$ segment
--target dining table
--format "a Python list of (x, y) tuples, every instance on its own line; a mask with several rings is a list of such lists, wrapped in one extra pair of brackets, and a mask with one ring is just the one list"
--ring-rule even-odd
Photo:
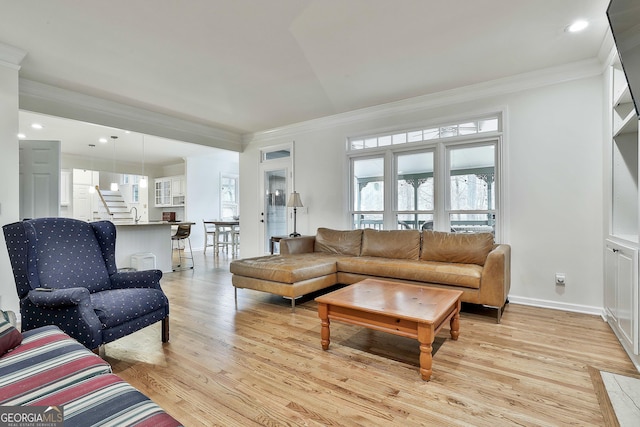
[[(214, 239), (215, 253), (219, 253), (219, 247), (222, 246), (231, 247), (231, 251), (235, 252), (239, 243), (236, 236), (233, 236), (233, 233), (238, 230), (240, 224), (239, 220), (229, 219), (215, 219), (213, 220), (204, 220), (205, 227), (208, 225), (213, 227), (214, 233)], [(219, 240), (222, 235), (223, 240)]]

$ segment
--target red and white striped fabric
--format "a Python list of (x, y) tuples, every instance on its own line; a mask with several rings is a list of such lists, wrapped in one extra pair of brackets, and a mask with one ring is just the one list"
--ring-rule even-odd
[(47, 326), (22, 333), (22, 343), (11, 351), (0, 358), (0, 405), (25, 405), (33, 400), (69, 386), (85, 379), (111, 372), (111, 368), (109, 364), (64, 333), (57, 326)]
[(88, 426), (119, 427), (126, 426), (149, 427), (173, 427), (182, 426), (179, 422), (170, 416), (165, 411), (143, 394), (114, 374), (108, 374), (88, 379), (84, 381), (37, 400), (31, 402), (30, 405), (48, 406), (62, 406), (64, 411), (64, 427), (84, 427)]
[(62, 406), (64, 413), (64, 427), (106, 426), (171, 427), (182, 425), (146, 396), (112, 373), (110, 365), (75, 340), (69, 337), (56, 326), (46, 326), (24, 332), (22, 343), (0, 358), (0, 405), (23, 406)]

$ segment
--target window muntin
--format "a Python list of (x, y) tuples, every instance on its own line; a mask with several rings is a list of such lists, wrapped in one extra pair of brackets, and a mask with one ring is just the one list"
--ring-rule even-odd
[[(458, 232), (496, 231), (496, 217), (498, 217), (497, 160), (499, 156), (501, 121), (499, 116), (488, 116), (477, 120), (462, 120), (455, 124), (435, 126), (418, 131), (410, 130), (372, 137), (349, 139), (350, 179), (350, 214), (353, 228), (400, 229), (429, 229)], [(495, 135), (478, 135), (493, 131)], [(373, 149), (373, 154), (368, 152), (367, 146)]]
[(384, 161), (384, 157), (375, 157), (371, 158), (354, 159), (352, 162), (352, 200), (353, 224), (354, 228), (382, 228), (385, 202)]
[(449, 203), (448, 216), (451, 229), (458, 232), (490, 231), (494, 233), (495, 223), (496, 195), (495, 181), (496, 144), (484, 144), (484, 145), (453, 147), (448, 147), (448, 157), (449, 161), (448, 168), (449, 175), (448, 184)]
[(465, 136), (493, 132), (499, 132), (501, 127), (499, 116), (490, 116), (472, 120), (464, 121), (457, 123), (435, 127), (421, 129), (417, 129), (371, 136), (349, 138), (348, 143), (348, 151), (354, 151), (379, 148), (388, 146), (391, 144), (395, 145), (443, 139), (460, 136)]
[(399, 229), (419, 229), (428, 221), (433, 221), (433, 212), (435, 204), (434, 179), (434, 150), (417, 152), (397, 153), (395, 157), (396, 165), (395, 193), (396, 207), (395, 215)]

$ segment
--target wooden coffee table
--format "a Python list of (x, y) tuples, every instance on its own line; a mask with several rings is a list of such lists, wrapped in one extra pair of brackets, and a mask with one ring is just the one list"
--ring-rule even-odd
[(336, 320), (402, 336), (417, 339), (420, 345), (420, 373), (423, 380), (429, 380), (432, 373), (432, 346), (435, 336), (449, 320), (451, 338), (457, 341), (459, 334), (459, 315), (462, 291), (426, 287), (373, 279), (367, 279), (314, 299), (318, 304), (318, 314), (321, 320), (321, 343), (323, 350), (328, 350), (330, 342), (330, 320)]

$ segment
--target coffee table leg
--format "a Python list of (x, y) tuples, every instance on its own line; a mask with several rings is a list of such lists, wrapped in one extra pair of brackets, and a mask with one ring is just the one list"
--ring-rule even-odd
[(426, 381), (430, 380), (432, 373), (432, 346), (434, 339), (434, 333), (433, 326), (419, 324), (417, 333), (420, 346), (420, 372), (422, 379)]
[(330, 341), (330, 322), (328, 316), (328, 308), (326, 304), (320, 303), (318, 305), (318, 314), (321, 320), (321, 341), (322, 349), (326, 351), (329, 347)]
[(453, 340), (457, 340), (459, 336), (459, 315), (461, 307), (461, 303), (460, 300), (458, 300), (456, 312), (450, 321), (450, 331), (451, 337)]

